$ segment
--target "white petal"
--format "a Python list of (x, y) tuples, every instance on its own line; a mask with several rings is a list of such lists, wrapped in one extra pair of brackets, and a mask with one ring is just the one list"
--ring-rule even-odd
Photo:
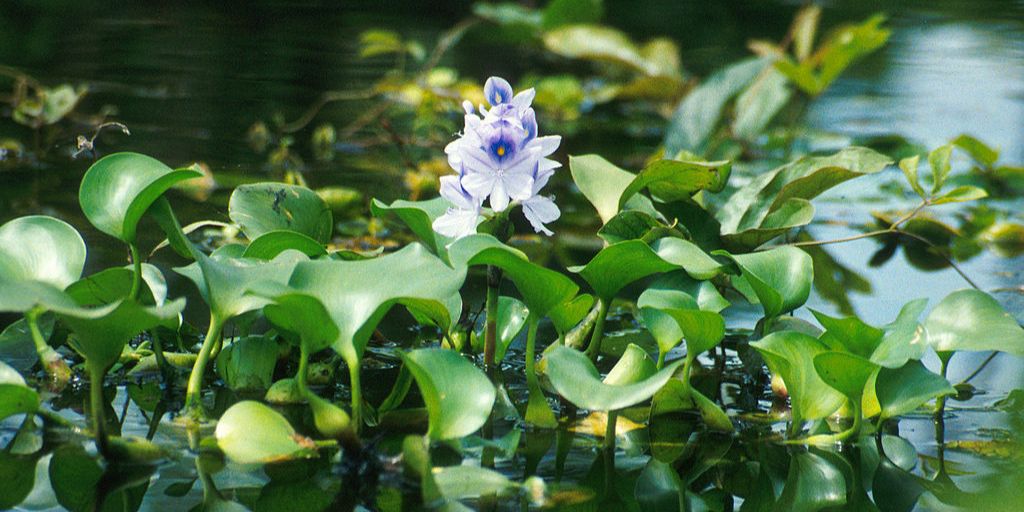
[(537, 144), (541, 149), (541, 156), (548, 156), (559, 148), (561, 141), (561, 136), (550, 136), (538, 137), (532, 141), (531, 144)]
[(541, 158), (538, 164), (538, 173), (546, 172), (562, 167), (562, 163), (546, 158)]
[(438, 233), (451, 238), (460, 238), (472, 234), (476, 232), (476, 227), (479, 223), (479, 214), (474, 210), (469, 210), (449, 209), (445, 214), (435, 220), (432, 224), (432, 228)]
[(487, 172), (471, 172), (463, 175), (461, 182), (463, 188), (472, 196), (476, 198), (485, 198), (492, 192), (499, 180), (495, 174)]
[(554, 234), (543, 225), (556, 220), (560, 217), (560, 211), (557, 206), (550, 198), (542, 196), (534, 196), (523, 203), (523, 208), (524, 214), (536, 232), (543, 232), (549, 236)]
[(529, 108), (536, 94), (535, 88), (530, 88), (520, 92), (514, 96), (511, 102), (517, 109), (522, 110)]
[(534, 196), (546, 185), (550, 178), (554, 174), (554, 170), (549, 170), (541, 171), (539, 170), (534, 180), (532, 188)]
[(505, 186), (502, 179), (495, 179), (493, 182), (493, 188), (490, 194), (490, 204), (492, 209), (496, 212), (500, 212), (506, 209), (510, 201), (510, 197), (506, 191)]
[(512, 173), (506, 172), (501, 179), (503, 187), (511, 198), (517, 200), (525, 200), (533, 195), (533, 178), (532, 173)]
[(463, 189), (458, 176), (448, 175), (440, 178), (440, 195), (457, 208), (467, 210), (472, 210), (478, 207), (479, 203), (467, 194)]
[(464, 100), (462, 104), (462, 106), (464, 110), (467, 115), (471, 115), (474, 113), (474, 109), (472, 103), (468, 100)]

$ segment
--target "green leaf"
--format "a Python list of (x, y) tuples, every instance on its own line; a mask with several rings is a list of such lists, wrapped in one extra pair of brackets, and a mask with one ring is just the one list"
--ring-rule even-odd
[[(132, 465), (125, 467), (112, 466), (106, 472), (98, 459), (86, 452), (83, 446), (77, 443), (63, 444), (55, 450), (48, 466), (49, 482), (56, 500), (64, 509), (74, 512), (121, 512), (138, 510), (145, 496), (149, 481), (156, 466)], [(103, 505), (96, 503), (100, 493), (100, 487), (105, 485), (111, 492), (106, 496)]]
[(292, 459), (306, 454), (313, 444), (310, 440), (299, 435), (283, 416), (274, 410), (258, 402), (246, 400), (236, 403), (226, 410), (217, 423), (215, 434), (218, 445), (227, 457), (238, 463), (245, 464), (263, 464)]
[(53, 217), (43, 216), (27, 216), (14, 219), (0, 226), (0, 276), (6, 280), (29, 280), (42, 282), (63, 289), (80, 277), (85, 263), (86, 249), (84, 242), (78, 232), (70, 225)]
[(938, 352), (969, 351), (983, 351), (994, 350), (1024, 356), (1024, 331), (1015, 319), (990, 295), (981, 291), (968, 289), (954, 292), (943, 299), (928, 315), (924, 324), (929, 344)]
[(278, 358), (279, 348), (276, 342), (264, 336), (247, 336), (235, 340), (220, 351), (216, 359), (216, 370), (229, 389), (236, 391), (265, 391), (271, 387), (273, 374)]
[(635, 498), (644, 510), (650, 510), (683, 512), (687, 510), (685, 502), (685, 486), (681, 481), (677, 471), (672, 465), (652, 458), (645, 467), (638, 478), (635, 489)]
[(666, 133), (664, 144), (666, 155), (673, 155), (684, 149), (700, 155), (707, 151), (707, 143), (716, 130), (726, 104), (748, 86), (770, 62), (768, 59), (750, 58), (731, 65), (711, 75), (685, 97), (676, 109)]
[(36, 412), (40, 404), (38, 394), (32, 389), (27, 386), (22, 376), (13, 368), (0, 360), (0, 421), (16, 414)]
[(927, 349), (927, 336), (923, 326), (917, 321), (927, 304), (927, 299), (917, 299), (904, 305), (897, 317), (894, 321), (883, 328), (884, 334), (882, 338), (872, 351), (870, 357), (871, 361), (886, 368), (893, 369), (901, 367), (911, 360), (919, 360), (924, 356)]
[(190, 169), (173, 169), (153, 158), (135, 153), (115, 153), (100, 159), (89, 168), (83, 177), (79, 192), (79, 202), (86, 217), (98, 230), (130, 244), (135, 242), (137, 225), (149, 208), (170, 188), (181, 181), (202, 176), (200, 172)]
[(653, 197), (664, 202), (670, 202), (682, 199), (687, 199), (697, 192), (706, 189), (717, 192), (723, 189), (731, 172), (731, 164), (727, 161), (710, 162), (702, 161), (685, 161), (670, 159), (661, 159), (648, 164), (627, 186), (618, 199), (618, 209), (623, 209), (630, 199), (644, 189), (648, 189)]
[(662, 67), (647, 61), (636, 44), (625, 34), (617, 29), (600, 25), (575, 24), (565, 25), (543, 32), (543, 41), (548, 50), (564, 57), (616, 64), (649, 75), (658, 75)]
[[(526, 325), (526, 321), (530, 311), (523, 302), (511, 297), (501, 296), (498, 300), (497, 323), (497, 344), (495, 352), (495, 361), (502, 361), (508, 348)], [(483, 348), (483, 333), (475, 333), (473, 350), (482, 354)]]
[(931, 201), (931, 205), (937, 205), (951, 203), (956, 203), (972, 201), (988, 197), (988, 193), (985, 190), (978, 187), (965, 185), (966, 186), (959, 186), (936, 198)]
[(274, 299), (273, 303), (265, 305), (263, 311), (265, 317), (277, 328), (283, 331), (294, 333), (300, 336), (302, 343), (306, 344), (310, 354), (327, 348), (338, 338), (340, 331), (321, 301), (314, 297), (300, 293), (294, 293), (276, 286), (260, 286), (253, 290), (255, 294)]
[(656, 365), (642, 348), (634, 344), (629, 344), (619, 359), (603, 380), (603, 384), (614, 386), (633, 384), (649, 378), (657, 372)]
[(333, 228), (333, 218), (330, 208), (322, 198), (314, 191), (301, 186), (270, 182), (242, 185), (233, 190), (229, 203), (229, 216), (241, 229), (251, 241), (268, 232), (282, 230), (294, 231), (305, 235), (322, 244), (329, 242)]
[(51, 307), (57, 317), (77, 335), (70, 342), (71, 347), (85, 358), (87, 364), (99, 368), (106, 369), (113, 365), (119, 358), (125, 345), (138, 333), (171, 320), (175, 320), (184, 308), (185, 300), (181, 298), (161, 306), (145, 307), (133, 301), (121, 301), (97, 308), (67, 307)]
[(388, 205), (374, 199), (371, 204), (371, 211), (374, 216), (382, 218), (392, 215), (398, 218), (435, 254), (441, 254), (444, 250), (445, 245), (451, 240), (433, 231), (432, 223), (446, 212), (450, 205), (445, 199), (439, 197), (425, 201), (414, 201), (397, 200)]
[(920, 159), (920, 155), (914, 155), (911, 157), (905, 158), (899, 161), (899, 166), (913, 190), (922, 198), (928, 197), (920, 183), (918, 172), (919, 163)]
[(790, 100), (792, 92), (788, 85), (786, 77), (775, 68), (769, 68), (759, 74), (752, 84), (737, 97), (735, 107), (735, 119), (732, 124), (732, 133), (739, 138), (747, 140), (753, 140), (762, 134), (772, 120)]
[(637, 307), (643, 307), (648, 306), (658, 308), (693, 309), (692, 303), (696, 303), (696, 308), (707, 311), (720, 312), (729, 306), (729, 302), (724, 298), (712, 282), (708, 281), (699, 281), (692, 278), (683, 270), (676, 270), (664, 274), (654, 279), (637, 300)]
[(820, 20), (822, 10), (820, 6), (812, 4), (804, 7), (799, 11), (794, 18), (792, 27), (794, 54), (799, 61), (804, 61), (810, 56), (813, 49), (814, 39)]
[[(721, 223), (723, 234), (735, 234), (746, 230), (766, 227), (766, 219), (774, 212), (781, 209), (789, 199), (811, 200), (832, 187), (859, 176), (877, 173), (893, 162), (889, 158), (867, 148), (851, 147), (829, 156), (807, 156), (758, 176), (731, 196), (716, 216)], [(776, 226), (782, 224), (777, 217), (773, 222)]]
[(584, 267), (569, 270), (579, 273), (591, 286), (599, 298), (608, 302), (626, 285), (653, 274), (665, 272), (676, 269), (676, 266), (667, 262), (660, 257), (644, 241), (632, 240), (611, 245), (603, 249), (589, 262)]
[(827, 352), (829, 348), (816, 338), (796, 331), (780, 331), (772, 333), (757, 341), (750, 343), (762, 356), (773, 374), (782, 377), (791, 400), (792, 416), (794, 424), (827, 417), (841, 407), (845, 400), (843, 396), (825, 383), (818, 374), (814, 365), (815, 356)]
[(961, 134), (952, 141), (951, 144), (962, 149), (970, 155), (973, 160), (982, 166), (988, 168), (994, 166), (999, 157), (999, 151), (989, 146), (972, 136), (965, 134)]
[(882, 368), (877, 377), (875, 385), (876, 393), (881, 409), (881, 420), (897, 417), (914, 410), (935, 398), (946, 395), (956, 394), (956, 391), (945, 378), (930, 371), (919, 361), (911, 361), (900, 368), (894, 369)]
[(658, 256), (668, 263), (681, 266), (692, 279), (702, 280), (710, 279), (722, 272), (724, 266), (705, 252), (694, 243), (679, 238), (667, 237), (656, 240), (651, 246)]
[[(35, 455), (23, 455), (0, 450), (0, 508), (7, 510), (12, 510), (24, 500), (32, 492), (35, 482), (37, 462), (40, 458)], [(2, 385), (0, 385), (0, 393), (2, 393)]]
[(563, 25), (593, 23), (598, 23), (604, 14), (603, 0), (551, 0), (542, 11), (542, 29), (549, 30)]
[[(487, 265), (499, 267), (505, 276), (513, 282), (522, 296), (524, 302), (531, 312), (539, 317), (546, 316), (551, 309), (572, 299), (579, 290), (578, 286), (562, 273), (534, 264), (525, 259), (521, 252), (499, 244), (476, 251), (465, 263), (470, 266)], [(478, 245), (473, 239), (478, 238), (483, 242), (491, 244), (497, 241), (488, 235), (478, 235), (474, 237), (466, 237), (456, 242), (450, 249), (454, 261), (456, 254), (464, 255), (463, 247)]]
[(432, 470), (433, 478), (442, 496), (451, 500), (458, 500), (489, 495), (502, 495), (518, 489), (519, 485), (497, 471), (477, 466), (457, 465), (456, 466), (438, 467)]
[(669, 365), (645, 379), (629, 384), (611, 385), (601, 381), (600, 376), (588, 357), (580, 351), (562, 346), (557, 346), (545, 355), (545, 372), (556, 392), (580, 408), (603, 411), (618, 410), (638, 404), (651, 398), (670, 378), (683, 361), (678, 361)]
[(645, 238), (653, 231), (666, 227), (650, 214), (637, 210), (626, 210), (618, 213), (599, 229), (597, 235), (608, 243), (612, 244), (628, 240), (636, 240)]
[(563, 303), (548, 311), (548, 316), (557, 331), (561, 334), (565, 334), (583, 320), (594, 304), (594, 296), (587, 294), (580, 294), (571, 300)]
[(931, 168), (932, 176), (932, 194), (936, 194), (943, 186), (951, 170), (950, 159), (953, 146), (950, 144), (939, 147), (931, 151), (928, 156), (928, 161)]
[(282, 230), (266, 232), (252, 240), (243, 253), (241, 257), (265, 260), (271, 260), (286, 250), (294, 250), (302, 253), (311, 258), (328, 255), (324, 245), (304, 234), (294, 231)]
[(434, 348), (415, 350), (401, 355), (419, 387), (428, 411), (429, 418), (428, 437), (434, 440), (452, 439), (467, 436), (481, 428), (489, 416), (496, 397), (496, 391), (488, 378), (476, 366), (454, 351)]
[(195, 249), (193, 251), (195, 262), (187, 266), (173, 269), (178, 273), (184, 276), (193, 282), (210, 308), (211, 312), (223, 321), (240, 314), (260, 308), (269, 303), (266, 298), (248, 293), (256, 284), (264, 281), (282, 283), (287, 281), (298, 264), (309, 260), (306, 256), (296, 251), (287, 250), (269, 261), (234, 256), (230, 253), (239, 249), (226, 246), (208, 256)]
[[(619, 201), (627, 187), (631, 184), (637, 175), (619, 168), (598, 155), (583, 155), (581, 156), (570, 156), (569, 165), (573, 180), (580, 191), (596, 209), (603, 223), (609, 222), (619, 211)], [(626, 207), (644, 212), (656, 218), (661, 216), (654, 208), (649, 199), (641, 196), (635, 196), (626, 202)]]
[(846, 479), (842, 471), (823, 457), (812, 452), (799, 452), (794, 454), (790, 461), (788, 474), (783, 489), (776, 506), (775, 510), (787, 510), (813, 512), (846, 504), (847, 496), (847, 488)]
[(724, 338), (725, 330), (725, 325), (723, 317), (717, 313), (709, 311), (678, 309), (663, 309), (662, 312), (672, 317), (678, 325), (687, 343), (687, 357), (693, 357), (714, 347)]
[(295, 266), (288, 283), (293, 292), (308, 295), (320, 301), (340, 331), (332, 346), (350, 365), (359, 364), (371, 334), (392, 305), (401, 303), (430, 319), (446, 331), (451, 318), (461, 313), (461, 304), (450, 304), (452, 297), (456, 297), (465, 277), (465, 269), (456, 270), (449, 267), (419, 244), (412, 244), (394, 253), (371, 259), (356, 261), (338, 261), (328, 260), (304, 261)]
[(752, 288), (763, 308), (765, 317), (771, 318), (800, 307), (808, 299), (813, 279), (813, 264), (809, 254), (799, 249), (788, 245), (768, 250), (749, 254), (733, 255), (723, 251), (716, 251), (712, 254), (725, 256), (733, 260), (741, 270), (741, 276)]
[(818, 374), (824, 382), (847, 397), (850, 401), (859, 403), (869, 380), (871, 380), (880, 367), (862, 357), (846, 352), (827, 351), (814, 356), (814, 366)]

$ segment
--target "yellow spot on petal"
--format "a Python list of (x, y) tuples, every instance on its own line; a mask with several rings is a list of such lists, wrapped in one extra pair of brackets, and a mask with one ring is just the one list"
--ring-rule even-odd
[(501, 98), (500, 94), (496, 93), (494, 97), (493, 105), (497, 105), (501, 103)]
[(504, 156), (505, 154), (505, 148), (504, 146), (500, 146), (497, 148), (497, 152), (498, 156)]

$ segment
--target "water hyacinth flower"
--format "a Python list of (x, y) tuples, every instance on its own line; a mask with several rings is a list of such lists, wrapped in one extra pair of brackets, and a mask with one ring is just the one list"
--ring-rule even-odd
[(514, 95), (510, 84), (502, 78), (492, 77), (485, 82), (484, 93), (491, 108), (481, 105), (475, 110), (469, 101), (463, 102), (465, 125), (461, 136), (446, 147), (449, 164), (458, 174), (441, 178), (441, 194), (451, 205), (448, 211), (433, 223), (434, 231), (456, 239), (473, 233), (481, 220), (481, 208), (486, 199), (494, 212), (502, 212), (515, 202), (523, 205), (524, 214), (537, 232), (553, 233), (544, 226), (560, 217), (560, 212), (551, 198), (540, 195), (540, 191), (560, 164), (548, 158), (558, 147), (561, 141), (559, 136), (539, 137), (535, 111), (530, 107), (536, 92), (531, 88)]

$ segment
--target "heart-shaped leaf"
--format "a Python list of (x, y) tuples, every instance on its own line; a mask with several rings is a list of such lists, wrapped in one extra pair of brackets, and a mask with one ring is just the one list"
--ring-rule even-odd
[(677, 266), (667, 262), (660, 257), (644, 241), (632, 240), (611, 245), (601, 250), (592, 260), (582, 267), (571, 268), (570, 270), (579, 273), (591, 286), (598, 297), (605, 301), (609, 301), (626, 285), (650, 275), (675, 270)]
[(725, 330), (724, 318), (718, 313), (693, 309), (669, 309), (660, 310), (675, 320), (687, 343), (687, 358), (694, 357), (714, 347), (724, 338)]
[(0, 227), (0, 275), (6, 280), (26, 280), (43, 282), (63, 289), (80, 277), (85, 263), (86, 249), (84, 242), (78, 232), (71, 226), (63, 221), (47, 216), (26, 216), (9, 221)]
[(265, 464), (304, 456), (312, 446), (312, 441), (299, 435), (282, 415), (261, 403), (253, 401), (241, 401), (227, 409), (218, 421), (215, 432), (218, 445), (229, 458), (241, 464)]
[(267, 286), (263, 283), (253, 292), (273, 299), (274, 303), (265, 305), (263, 311), (264, 315), (274, 326), (283, 331), (294, 333), (300, 337), (302, 343), (306, 344), (309, 353), (314, 353), (327, 348), (338, 338), (340, 331), (321, 301), (312, 296), (290, 291), (290, 289), (274, 286)]
[(956, 391), (945, 378), (930, 371), (919, 361), (911, 361), (899, 369), (881, 368), (875, 383), (876, 395), (881, 408), (881, 419), (893, 418), (912, 411), (931, 400), (946, 395), (955, 394)]
[[(495, 361), (502, 361), (509, 346), (524, 328), (530, 311), (522, 301), (509, 297), (501, 296), (498, 301), (496, 342), (495, 353)], [(474, 333), (473, 344), (473, 350), (482, 354), (483, 348), (483, 333)]]
[(710, 279), (722, 272), (723, 265), (717, 261), (693, 243), (679, 238), (665, 237), (652, 243), (653, 250), (665, 261), (683, 268), (692, 278), (699, 280)]
[(136, 153), (114, 153), (100, 159), (91, 166), (83, 177), (79, 192), (79, 202), (86, 217), (98, 230), (130, 244), (135, 242), (137, 225), (152, 204), (175, 184), (188, 179), (202, 176), (201, 172), (191, 169), (173, 169), (153, 158)]
[(814, 356), (814, 366), (818, 374), (826, 384), (846, 396), (851, 402), (859, 403), (865, 391), (866, 386), (880, 367), (862, 357), (846, 352), (827, 351)]
[(798, 510), (812, 512), (844, 505), (847, 499), (847, 485), (844, 473), (827, 459), (812, 452), (797, 452), (790, 461), (789, 470), (782, 492), (776, 505), (778, 510)]
[(425, 201), (415, 201), (396, 200), (388, 206), (378, 200), (374, 199), (371, 205), (371, 211), (374, 216), (382, 218), (391, 215), (397, 217), (434, 253), (439, 255), (444, 252), (444, 247), (452, 240), (437, 233), (433, 230), (432, 223), (446, 212), (450, 205), (445, 199), (439, 197)]
[[(583, 155), (581, 156), (570, 156), (570, 169), (574, 182), (582, 193), (596, 209), (603, 223), (608, 222), (620, 212), (619, 201), (626, 189), (636, 177), (634, 174), (619, 168), (598, 155)], [(639, 210), (656, 218), (660, 216), (646, 197), (635, 195), (624, 204), (626, 208)]]
[(107, 369), (117, 361), (128, 341), (140, 332), (176, 319), (183, 309), (185, 303), (184, 299), (178, 299), (160, 306), (143, 306), (133, 301), (124, 300), (97, 308), (67, 307), (55, 307), (51, 308), (62, 322), (70, 327), (76, 336), (69, 344), (86, 359), (86, 364), (96, 368)]
[(772, 333), (757, 341), (749, 343), (762, 355), (772, 373), (781, 377), (790, 396), (793, 422), (798, 425), (804, 421), (824, 418), (836, 411), (844, 402), (844, 396), (828, 385), (819, 376), (814, 365), (815, 356), (826, 352), (830, 349), (819, 340), (806, 334), (794, 331), (780, 331)]
[(468, 360), (451, 350), (433, 348), (416, 350), (402, 354), (403, 360), (418, 384), (428, 411), (429, 418), (428, 437), (435, 440), (452, 439), (468, 436), (483, 426), (489, 416), (496, 397), (496, 391), (487, 376)]
[[(604, 411), (618, 410), (638, 404), (650, 398), (669, 380), (676, 369), (684, 362), (678, 361), (640, 381), (627, 384), (615, 385), (602, 382), (599, 374), (587, 356), (581, 352), (564, 346), (557, 346), (545, 355), (545, 373), (556, 392), (577, 406), (586, 409)], [(630, 374), (635, 372), (623, 370), (618, 373)]]
[(703, 161), (686, 161), (670, 159), (661, 159), (648, 164), (627, 186), (619, 198), (618, 209), (623, 209), (629, 200), (644, 189), (648, 189), (653, 197), (664, 202), (670, 202), (688, 198), (700, 190), (720, 191), (724, 186), (732, 169), (728, 161), (709, 162)]
[(985, 292), (970, 289), (954, 292), (946, 297), (930, 312), (925, 321), (928, 343), (938, 352), (995, 350), (1024, 356), (1024, 331), (1018, 323), (995, 299)]
[[(551, 309), (572, 299), (580, 288), (562, 273), (539, 266), (528, 261), (519, 252), (503, 246), (485, 248), (469, 258), (466, 264), (470, 266), (489, 265), (500, 268), (506, 277), (513, 281), (522, 296), (524, 302), (531, 312), (539, 317), (546, 316)], [(453, 256), (462, 250), (453, 246), (451, 252)], [(461, 246), (464, 239), (455, 244)]]
[(286, 250), (292, 250), (300, 252), (312, 258), (328, 255), (323, 244), (302, 233), (286, 230), (275, 230), (266, 232), (252, 240), (243, 253), (242, 257), (265, 260), (270, 260)]
[(233, 191), (229, 203), (229, 216), (241, 229), (250, 240), (255, 240), (266, 233), (273, 231), (286, 230), (300, 233), (322, 244), (328, 243), (333, 229), (332, 213), (325, 201), (314, 191), (301, 186), (281, 183), (257, 183), (239, 186)]
[(38, 409), (40, 403), (38, 395), (35, 391), (27, 386), (23, 378), (16, 370), (0, 360), (0, 421), (15, 414), (32, 413)]
[(770, 318), (775, 317), (785, 312), (794, 310), (804, 304), (808, 298), (813, 280), (813, 263), (811, 257), (805, 252), (792, 246), (784, 246), (764, 251), (738, 255), (733, 255), (723, 251), (716, 251), (712, 254), (725, 256), (733, 260), (741, 270), (741, 277), (751, 289), (763, 308), (765, 317)]

